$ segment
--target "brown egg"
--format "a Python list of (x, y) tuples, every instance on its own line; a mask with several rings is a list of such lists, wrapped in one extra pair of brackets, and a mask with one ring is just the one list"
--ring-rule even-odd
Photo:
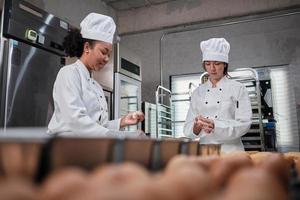
[(250, 156), (254, 164), (255, 165), (261, 162), (267, 158), (269, 156), (273, 154), (270, 152), (258, 152), (260, 153), (250, 154)]
[(225, 186), (226, 183), (231, 175), (235, 173), (242, 168), (252, 166), (252, 162), (248, 155), (240, 155), (236, 157), (232, 156), (226, 156), (216, 162), (213, 163), (210, 169), (210, 174), (212, 181), (213, 188), (216, 190), (220, 189)]
[(74, 200), (86, 199), (93, 200), (103, 199), (110, 200), (126, 199), (131, 200), (148, 199), (150, 200), (151, 195), (156, 193), (152, 190), (151, 178), (149, 172), (143, 167), (137, 164), (127, 162), (129, 163), (107, 165), (96, 169), (91, 173), (87, 182), (88, 187), (86, 191), (77, 196)]
[(109, 184), (113, 185), (118, 184), (126, 184), (130, 182), (134, 182), (138, 180), (147, 179), (149, 179), (150, 175), (148, 171), (142, 166), (132, 162), (126, 162), (128, 163), (116, 164), (112, 164), (97, 168), (90, 174), (89, 181), (91, 185), (95, 184), (98, 188), (99, 185), (105, 184)]
[(274, 174), (282, 183), (282, 184), (287, 185), (288, 183), (289, 178), (290, 174), (290, 166), (287, 160), (285, 160), (283, 155), (279, 153), (273, 153), (267, 156), (266, 156), (264, 160), (257, 164), (258, 167), (264, 168), (268, 171)]
[(290, 166), (294, 165), (295, 161), (300, 160), (300, 152), (286, 152), (288, 153), (284, 153), (284, 157), (288, 162)]
[(252, 167), (253, 168), (245, 168), (239, 171), (233, 175), (230, 179), (222, 197), (219, 199), (228, 200), (283, 200), (287, 200), (288, 196), (284, 189), (275, 177), (270, 173), (264, 169)]
[(28, 181), (23, 179), (12, 178), (10, 179), (2, 179), (0, 182), (0, 199), (3, 200), (38, 200), (37, 195), (36, 189), (32, 184), (32, 183)]
[(284, 156), (283, 154), (284, 158), (288, 164), (289, 166), (293, 166), (295, 163), (294, 157), (287, 155), (284, 154)]
[(298, 160), (300, 159), (300, 152), (288, 152), (284, 153), (284, 155), (289, 156), (291, 156)]
[(128, 200), (154, 200), (152, 199), (159, 200), (163, 200), (167, 199), (166, 196), (163, 195), (163, 193), (160, 193), (160, 189), (159, 185), (156, 185), (156, 180), (153, 176), (152, 178), (145, 180), (137, 181), (131, 184), (129, 184), (124, 187), (124, 191), (130, 193)]
[(192, 162), (193, 162), (194, 158), (195, 157), (190, 157), (186, 155), (177, 155), (170, 159), (169, 163), (168, 161), (166, 168), (165, 166), (165, 171), (175, 170)]
[(86, 187), (87, 178), (87, 174), (82, 170), (77, 168), (65, 168), (54, 172), (48, 177), (47, 178), (40, 188), (39, 197), (40, 200), (66, 200), (71, 199), (78, 194), (84, 191)]
[(168, 199), (174, 199), (178, 200), (185, 199), (195, 199), (199, 197), (206, 198), (212, 193), (210, 180), (207, 172), (201, 167), (197, 163), (193, 162), (187, 158), (182, 157), (178, 157), (170, 162), (167, 167), (164, 174), (161, 178), (157, 183), (161, 189), (160, 193), (161, 192), (166, 194), (168, 193), (173, 195), (172, 198), (169, 197)]
[(203, 157), (199, 156), (195, 158), (194, 157), (194, 162), (198, 164), (201, 167), (208, 171), (210, 170), (212, 165), (220, 159), (220, 157), (215, 155), (211, 155), (213, 156), (207, 156)]
[(174, 168), (176, 169), (186, 165), (188, 165), (191, 163), (192, 165), (196, 164), (199, 167), (206, 170), (210, 167), (212, 163), (219, 159), (219, 156), (213, 155), (203, 156), (205, 157), (199, 156), (192, 156), (182, 155), (178, 155), (174, 157), (168, 162), (166, 167), (165, 170), (166, 171), (172, 170), (172, 168)]
[(119, 199), (126, 200), (163, 200), (166, 198), (162, 198), (162, 194), (161, 196), (159, 192), (159, 188), (157, 188), (155, 184), (157, 182), (153, 182), (151, 178), (149, 179), (144, 179), (133, 181), (133, 182), (114, 185), (101, 185), (101, 188), (100, 188), (96, 191), (94, 186), (94, 189), (90, 188), (89, 189), (87, 194), (85, 195), (78, 196), (73, 200), (79, 200), (83, 199), (96, 200), (102, 199), (109, 200), (121, 200)]

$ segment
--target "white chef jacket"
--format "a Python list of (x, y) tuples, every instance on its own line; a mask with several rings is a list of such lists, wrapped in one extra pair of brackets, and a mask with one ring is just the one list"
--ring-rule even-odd
[[(191, 97), (190, 107), (186, 119), (184, 127), (184, 135), (193, 139), (200, 138), (200, 143), (206, 144), (221, 143), (221, 151), (226, 152), (230, 152), (238, 150), (244, 150), (244, 148), (241, 140), (241, 136), (247, 133), (251, 124), (252, 111), (247, 89), (239, 82), (231, 80), (224, 76), (213, 89), (211, 81), (209, 80), (205, 83), (200, 85), (193, 93)], [(214, 129), (209, 135), (202, 130), (198, 136), (193, 133), (194, 118), (200, 115), (206, 117), (214, 121)]]
[(48, 126), (48, 134), (58, 134), (64, 136), (81, 136), (85, 137), (102, 136), (109, 136), (109, 129), (116, 130), (120, 130), (120, 119), (116, 120), (108, 121), (108, 109), (107, 104), (102, 87), (91, 77), (89, 72), (83, 63), (79, 59), (75, 63), (63, 67), (60, 70), (55, 81), (53, 90), (54, 108), (54, 112), (52, 117)]

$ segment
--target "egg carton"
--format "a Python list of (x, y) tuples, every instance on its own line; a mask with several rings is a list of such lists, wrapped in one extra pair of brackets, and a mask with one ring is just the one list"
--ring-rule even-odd
[(97, 166), (109, 163), (120, 163), (130, 161), (138, 163), (151, 171), (158, 171), (164, 169), (170, 159), (179, 154), (190, 155), (201, 155), (205, 156), (210, 155), (220, 155), (221, 144), (200, 144), (196, 141), (169, 139), (162, 140), (156, 139), (142, 139), (124, 138), (120, 139), (112, 138), (67, 138), (57, 137), (49, 140), (44, 146), (42, 150), (36, 177), (36, 182), (41, 182), (51, 171), (68, 166), (78, 166), (87, 170), (91, 170)]

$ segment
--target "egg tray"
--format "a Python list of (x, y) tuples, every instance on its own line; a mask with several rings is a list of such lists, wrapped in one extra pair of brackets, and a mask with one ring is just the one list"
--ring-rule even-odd
[(183, 140), (169, 139), (164, 140), (150, 139), (139, 139), (125, 138), (121, 139), (111, 138), (66, 138), (56, 137), (50, 139), (43, 147), (41, 153), (37, 172), (35, 180), (39, 183), (52, 171), (56, 169), (68, 166), (78, 166), (86, 170), (90, 170), (100, 165), (110, 163), (120, 163), (128, 161), (139, 163), (151, 171), (158, 171), (164, 168), (170, 159), (178, 154), (189, 155), (220, 155), (221, 144), (199, 144), (199, 142)]

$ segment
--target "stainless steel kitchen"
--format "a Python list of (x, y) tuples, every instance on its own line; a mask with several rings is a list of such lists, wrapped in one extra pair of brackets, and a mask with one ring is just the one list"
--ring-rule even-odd
[(222, 1), (214, 0), (0, 0), (0, 195), (0, 199), (56, 200), (61, 199), (174, 199), (182, 200), (198, 199), (288, 199), (295, 200), (300, 198), (300, 7), (300, 1), (264, 0), (245, 1), (235, 0)]

